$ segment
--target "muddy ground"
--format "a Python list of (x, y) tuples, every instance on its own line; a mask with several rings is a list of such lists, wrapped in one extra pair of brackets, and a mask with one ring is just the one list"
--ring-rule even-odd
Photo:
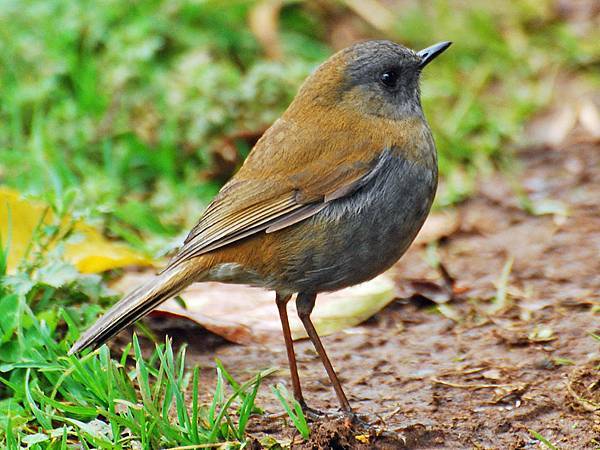
[[(273, 414), (253, 419), (250, 430), (256, 437), (271, 435), (298, 448), (384, 448), (511, 449), (546, 448), (534, 436), (536, 432), (561, 449), (600, 449), (600, 343), (589, 334), (600, 332), (600, 146), (582, 142), (557, 148), (539, 148), (520, 153), (519, 169), (512, 184), (505, 176), (491, 175), (480, 181), (480, 193), (457, 209), (461, 227), (438, 243), (439, 259), (455, 279), (454, 296), (439, 311), (428, 297), (444, 299), (444, 295), (431, 296), (431, 287), (415, 281), (427, 279), (442, 286), (440, 275), (425, 262), (425, 247), (411, 249), (396, 267), (399, 292), (411, 297), (399, 299), (362, 325), (323, 339), (355, 410), (386, 434), (369, 436), (341, 420), (327, 419), (313, 424), (310, 442), (304, 442), (280, 413), (282, 409), (268, 388), (279, 381), (290, 387), (284, 343), (273, 346), (237, 346), (181, 321), (176, 342), (189, 342), (188, 362), (202, 365), (204, 382), (214, 384), (214, 360), (216, 356), (238, 379), (247, 379), (261, 368), (278, 367), (282, 368), (263, 383), (257, 402)], [(305, 397), (312, 407), (334, 411), (338, 405), (325, 373), (309, 341), (296, 343)], [(525, 212), (519, 199), (524, 193), (532, 200), (532, 209), (551, 211), (540, 216)], [(513, 259), (507, 283), (498, 280)], [(506, 300), (501, 304), (493, 300), (506, 287)]]

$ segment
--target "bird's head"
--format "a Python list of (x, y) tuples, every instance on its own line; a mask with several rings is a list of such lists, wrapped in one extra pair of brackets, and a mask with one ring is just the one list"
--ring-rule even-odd
[(420, 99), (419, 80), (421, 72), (426, 65), (450, 46), (451, 42), (442, 42), (417, 52), (390, 41), (382, 40), (360, 42), (335, 54), (326, 61), (306, 80), (295, 101), (302, 104), (303, 108), (322, 107), (330, 109), (348, 108), (369, 116), (375, 116), (396, 120), (422, 114)]

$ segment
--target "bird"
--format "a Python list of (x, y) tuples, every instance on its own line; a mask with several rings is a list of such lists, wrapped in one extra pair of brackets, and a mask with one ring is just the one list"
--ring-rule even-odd
[(194, 282), (214, 281), (250, 285), (274, 291), (286, 349), (294, 397), (305, 411), (313, 411), (303, 397), (286, 307), (294, 294), (298, 315), (324, 366), (338, 400), (341, 414), (354, 415), (353, 410), (310, 317), (318, 294), (337, 290), (367, 281), (391, 267), (408, 249), (430, 212), (438, 182), (437, 152), (431, 131), (421, 106), (419, 81), (422, 70), (452, 44), (446, 40), (417, 52), (388, 40), (368, 40), (359, 42), (337, 52), (324, 62), (303, 82), (291, 104), (257, 142), (237, 172), (222, 188), (206, 209), (168, 265), (151, 280), (132, 291), (108, 310), (71, 347), (68, 354), (75, 354), (89, 347), (95, 348)]

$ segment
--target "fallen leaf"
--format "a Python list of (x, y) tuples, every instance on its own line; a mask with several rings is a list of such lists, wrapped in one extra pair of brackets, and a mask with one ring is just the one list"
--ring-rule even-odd
[(435, 263), (440, 279), (435, 281), (423, 278), (421, 279), (413, 279), (405, 278), (399, 283), (396, 291), (398, 297), (412, 300), (423, 304), (433, 303), (439, 305), (447, 303), (454, 299), (457, 295), (461, 295), (469, 290), (469, 287), (465, 285), (457, 285), (455, 278), (449, 273), (445, 265), (438, 260)]
[(36, 444), (50, 440), (49, 436), (43, 433), (34, 433), (36, 434), (27, 435), (22, 438), (22, 442), (28, 445), (26, 447), (30, 447), (35, 445)]
[(593, 137), (596, 138), (600, 137), (600, 109), (595, 103), (590, 100), (583, 100), (579, 106), (579, 120), (584, 129)]
[(574, 138), (582, 138), (586, 140), (590, 138), (594, 140), (600, 137), (600, 111), (598, 97), (584, 85), (574, 81), (561, 84), (554, 90), (561, 93), (560, 98), (555, 100), (553, 107), (547, 109), (534, 117), (526, 126), (526, 135), (530, 144), (537, 145), (555, 146)]
[(415, 244), (425, 244), (437, 241), (442, 238), (450, 236), (460, 228), (460, 219), (456, 210), (444, 210), (446, 211), (435, 212), (431, 213), (427, 218), (423, 226), (415, 239)]
[[(108, 240), (98, 230), (80, 221), (75, 223), (71, 237), (65, 244), (64, 258), (71, 263), (82, 273), (96, 273), (111, 269), (134, 265), (141, 266), (149, 266), (153, 264), (151, 259), (133, 250), (124, 244)], [(0, 234), (3, 246), (9, 245), (7, 271), (12, 274), (25, 254), (40, 221), (44, 224), (55, 224), (54, 214), (41, 202), (23, 198), (17, 192), (5, 187), (0, 187)], [(61, 223), (65, 233), (72, 219), (66, 218)]]
[(552, 328), (545, 326), (541, 325), (536, 327), (528, 334), (528, 339), (533, 342), (547, 342), (552, 341), (557, 339)]
[(121, 243), (112, 241), (106, 238), (94, 228), (84, 223), (80, 223), (75, 226), (75, 231), (82, 234), (83, 238), (81, 242), (66, 245), (65, 250), (65, 256), (66, 260), (74, 264), (81, 273), (97, 273), (116, 268), (131, 266), (153, 266), (153, 260)]
[(452, 291), (443, 286), (428, 280), (407, 280), (399, 284), (398, 291), (398, 296), (401, 298), (411, 299), (420, 304), (431, 304), (429, 303), (441, 304), (449, 302), (452, 298)]
[[(155, 310), (155, 314), (165, 314), (189, 319), (232, 342), (244, 344), (255, 343), (281, 342), (281, 327), (273, 292), (247, 286), (210, 282), (193, 284), (180, 295), (187, 307), (182, 307), (174, 298), (161, 305)], [(328, 335), (340, 330), (357, 325), (372, 316), (395, 298), (395, 286), (390, 275), (384, 274), (366, 283), (332, 293), (320, 294), (311, 317), (320, 335)], [(124, 294), (155, 275), (147, 270), (143, 273), (128, 273), (110, 287)], [(302, 325), (296, 314), (294, 302), (290, 301), (288, 309), (291, 331), (294, 339), (305, 338), (306, 334)]]
[(344, 0), (344, 4), (371, 26), (381, 32), (389, 32), (392, 28), (395, 22), (395, 16), (393, 12), (377, 0)]
[(263, 47), (267, 56), (272, 59), (279, 59), (282, 55), (281, 47), (278, 30), (279, 26), (279, 17), (280, 11), (283, 5), (283, 0), (261, 0), (251, 10), (249, 16), (249, 24), (250, 28)]

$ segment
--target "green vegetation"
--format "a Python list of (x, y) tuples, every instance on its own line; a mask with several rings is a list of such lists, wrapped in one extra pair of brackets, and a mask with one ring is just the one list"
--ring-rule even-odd
[(297, 7), (282, 32), (289, 60), (277, 62), (265, 60), (260, 47), (245, 23), (251, 2), (233, 2), (225, 9), (220, 2), (155, 1), (135, 3), (112, 1), (99, 3), (63, 1), (5, 2), (0, 12), (0, 59), (3, 69), (0, 73), (0, 162), (4, 168), (2, 181), (26, 193), (46, 196), (58, 201), (71, 190), (76, 190), (75, 210), (100, 219), (108, 232), (141, 246), (175, 235), (194, 221), (203, 204), (215, 194), (220, 183), (202, 177), (210, 163), (210, 149), (220, 138), (240, 130), (260, 130), (272, 122), (292, 99), (298, 86), (314, 66), (331, 52), (324, 44), (307, 36), (314, 20)]
[(304, 439), (308, 439), (310, 432), (304, 413), (300, 404), (287, 390), (283, 385), (279, 384), (276, 386), (271, 386), (271, 390), (280, 402), (294, 425)]
[(537, 440), (543, 444), (544, 444), (544, 446), (550, 450), (559, 450), (556, 446), (551, 443), (539, 433), (534, 430), (529, 430), (529, 433)]
[[(437, 0), (426, 8), (417, 8), (402, 14), (396, 29), (400, 40), (407, 42), (415, 48), (421, 48), (437, 41), (452, 40), (456, 44), (424, 74), (423, 103), (436, 138), (440, 159), (440, 169), (449, 184), (437, 199), (438, 203), (446, 205), (460, 200), (471, 192), (465, 172), (472, 174), (477, 165), (488, 158), (501, 163), (510, 158), (512, 148), (522, 140), (525, 122), (552, 99), (558, 74), (567, 72), (592, 75), (600, 49), (600, 45), (591, 38), (575, 38), (565, 22), (558, 20), (550, 2), (540, 1), (500, 2), (496, 1), (459, 6), (457, 2)], [(595, 82), (600, 85), (600, 78), (595, 75)]]
[(36, 265), (24, 264), (16, 275), (6, 275), (6, 247), (0, 255), (0, 444), (9, 448), (65, 448), (75, 440), (88, 448), (165, 448), (174, 446), (226, 442), (239, 445), (247, 441), (245, 430), (250, 414), (262, 412), (254, 403), (261, 379), (274, 370), (263, 371), (242, 384), (236, 382), (221, 364), (217, 364), (217, 382), (211, 405), (206, 406), (198, 403), (200, 384), (198, 367), (191, 372), (185, 367), (185, 346), (175, 356), (170, 341), (158, 347), (150, 357), (144, 359), (137, 337), (116, 359), (112, 359), (107, 345), (82, 357), (66, 356), (67, 351), (82, 329), (89, 326), (110, 299), (99, 277), (80, 274), (53, 254), (36, 258)]
[[(97, 224), (106, 234), (158, 255), (168, 251), (218, 189), (227, 171), (217, 171), (212, 156), (220, 151), (224, 136), (234, 142), (238, 165), (251, 146), (243, 134), (257, 135), (285, 109), (304, 77), (333, 51), (327, 40), (332, 23), (331, 14), (301, 1), (286, 2), (278, 24), (283, 56), (280, 60), (269, 60), (246, 21), (255, 1), (155, 1), (146, 2), (42, 0), (5, 0), (0, 11), (0, 182), (27, 194), (46, 198), (60, 217), (68, 212)], [(262, 374), (238, 386), (220, 366), (219, 383), (211, 407), (185, 402), (188, 389), (197, 400), (198, 372), (185, 371), (183, 351), (175, 356), (168, 342), (145, 360), (135, 340), (133, 356), (126, 352), (113, 359), (106, 347), (81, 359), (64, 356), (69, 345), (112, 300), (100, 276), (81, 275), (61, 260), (60, 248), (48, 254), (43, 244), (56, 228), (43, 227), (28, 258), (15, 274), (6, 275), (5, 255), (10, 249), (10, 236), (2, 236), (3, 250), (0, 268), (0, 445), (63, 448), (74, 438), (93, 448), (130, 447), (134, 441), (151, 448), (222, 441), (245, 442), (244, 431)], [(445, 39), (456, 43), (424, 76), (423, 101), (438, 143), (442, 173), (447, 182), (438, 202), (442, 205), (458, 201), (469, 194), (470, 179), (481, 161), (503, 162), (509, 148), (519, 142), (525, 120), (548, 102), (557, 73), (565, 71), (592, 75), (599, 39), (579, 39), (554, 13), (548, 1), (465, 3), (437, 0), (422, 8), (406, 7), (385, 34), (364, 28), (364, 35), (393, 38), (417, 49)], [(305, 420), (280, 387), (274, 391), (304, 437), (308, 432)], [(349, 14), (341, 2), (332, 6), (336, 14)]]
[[(78, 212), (95, 217), (110, 233), (158, 252), (167, 240), (191, 225), (204, 204), (215, 193), (222, 178), (210, 179), (211, 153), (223, 137), (243, 132), (260, 132), (284, 110), (304, 77), (332, 52), (325, 41), (328, 25), (326, 15), (295, 1), (282, 9), (279, 26), (283, 52), (281, 61), (268, 60), (246, 22), (253, 1), (234, 1), (223, 7), (220, 2), (156, 1), (131, 4), (112, 0), (100, 3), (62, 1), (6, 1), (0, 11), (0, 124), (0, 163), (4, 168), (1, 180), (23, 192), (61, 200), (69, 190), (76, 189), (75, 207)], [(441, 170), (450, 182), (463, 171), (452, 170), (461, 164), (467, 171), (484, 157), (501, 158), (520, 137), (524, 121), (548, 101), (557, 72), (561, 70), (593, 71), (594, 39), (577, 39), (555, 15), (548, 2), (487, 2), (478, 6), (459, 6), (447, 0), (438, 0), (423, 8), (404, 8), (387, 36), (418, 49), (440, 40), (452, 40), (456, 43), (424, 76), (424, 105), (439, 144)], [(456, 183), (459, 192), (443, 193), (442, 204), (458, 200), (466, 188)], [(238, 150), (243, 156), (248, 150), (248, 143), (238, 140)]]

